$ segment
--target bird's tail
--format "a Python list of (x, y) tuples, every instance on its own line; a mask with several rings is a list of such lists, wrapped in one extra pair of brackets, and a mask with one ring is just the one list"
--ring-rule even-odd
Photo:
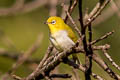
[(73, 60), (74, 62), (80, 64), (80, 62), (77, 54), (72, 54)]

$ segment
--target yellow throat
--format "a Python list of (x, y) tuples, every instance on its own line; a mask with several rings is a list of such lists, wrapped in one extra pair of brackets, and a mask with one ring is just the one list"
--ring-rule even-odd
[(77, 38), (75, 34), (70, 27), (66, 24), (64, 22), (62, 18), (55, 16), (51, 16), (53, 17), (49, 17), (46, 23), (47, 24), (48, 24), (50, 31), (50, 33), (51, 35), (56, 33), (57, 32), (61, 30), (65, 30), (68, 34), (68, 35), (71, 39), (72, 40), (75, 42), (77, 41)]

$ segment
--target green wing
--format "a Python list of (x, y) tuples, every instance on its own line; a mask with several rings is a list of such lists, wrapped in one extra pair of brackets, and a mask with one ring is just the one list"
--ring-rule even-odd
[(71, 28), (67, 25), (66, 24), (66, 29), (68, 33), (68, 35), (71, 39), (72, 40), (75, 42), (76, 42), (78, 38), (77, 37), (76, 35)]

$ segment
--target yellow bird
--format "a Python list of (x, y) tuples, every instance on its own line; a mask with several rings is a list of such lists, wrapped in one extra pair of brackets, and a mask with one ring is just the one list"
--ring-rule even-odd
[[(71, 28), (66, 24), (65, 23), (63, 19), (59, 17), (55, 16), (51, 16), (53, 17), (49, 17), (46, 23), (47, 24), (48, 24), (50, 32), (50, 40), (54, 46), (55, 46), (58, 51), (63, 52), (61, 51), (71, 48), (74, 44), (75, 46), (76, 40), (77, 42), (77, 37)], [(76, 59), (78, 57), (75, 55), (73, 55), (73, 59)]]

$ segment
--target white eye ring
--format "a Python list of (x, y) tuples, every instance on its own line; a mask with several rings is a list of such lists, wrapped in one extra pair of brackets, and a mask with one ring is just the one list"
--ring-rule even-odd
[(52, 20), (51, 24), (55, 24), (56, 22), (56, 20)]

